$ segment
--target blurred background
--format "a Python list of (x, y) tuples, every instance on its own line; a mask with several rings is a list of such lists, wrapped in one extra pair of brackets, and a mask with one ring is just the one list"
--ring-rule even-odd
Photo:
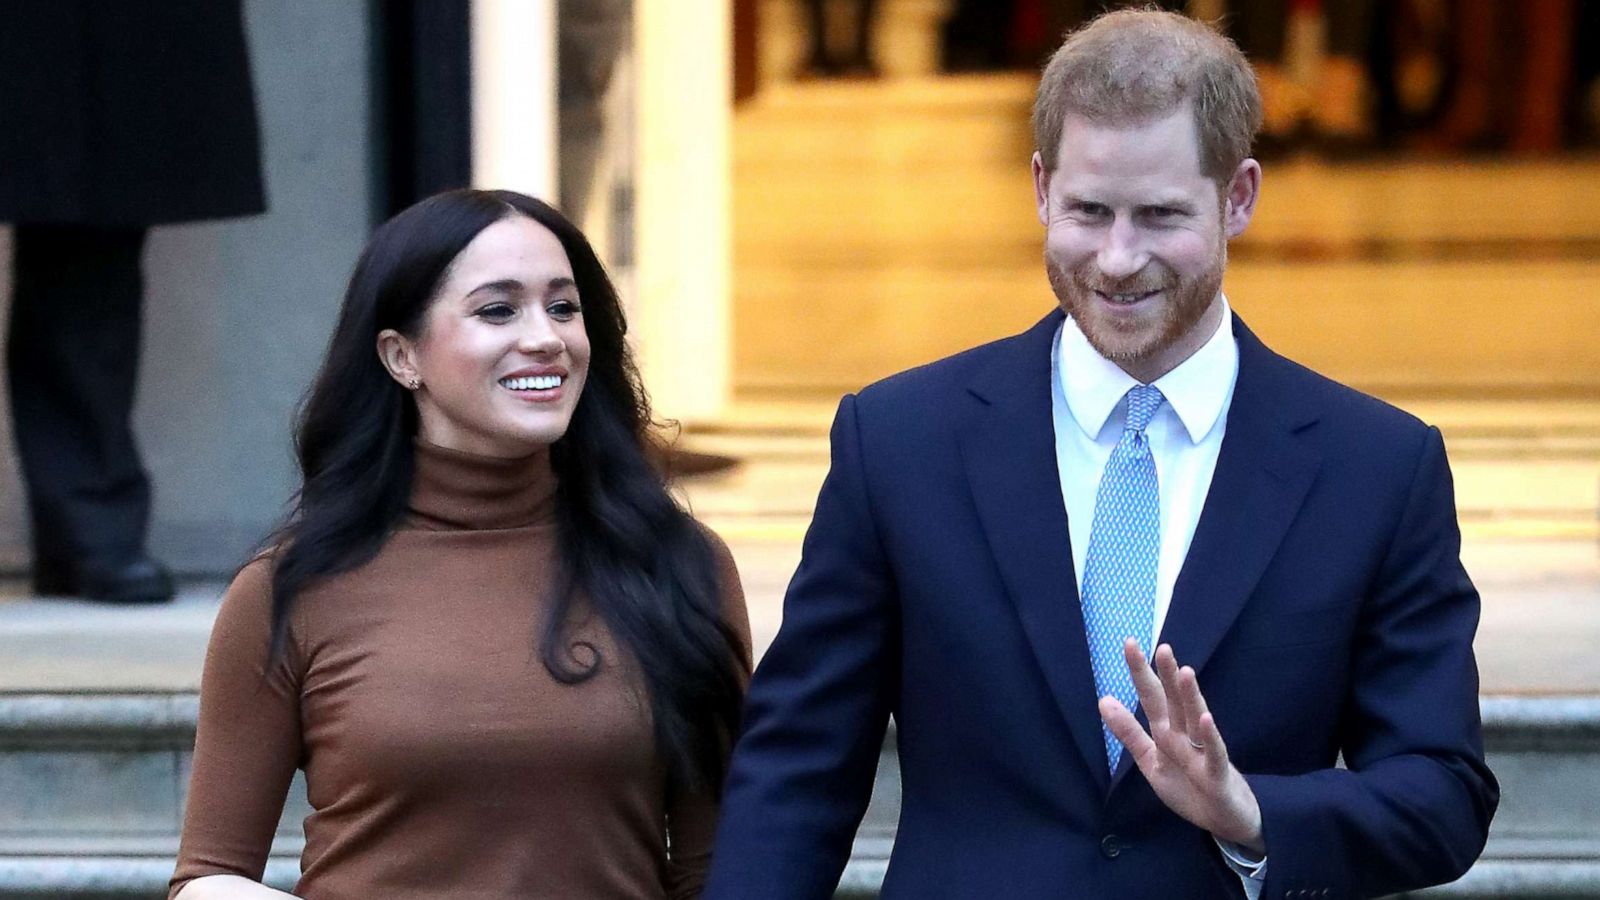
[[(514, 188), (554, 200), (589, 233), (624, 291), (647, 386), (679, 446), (684, 500), (732, 545), (746, 584), (759, 651), (771, 639), (827, 461), (827, 428), (839, 397), (878, 378), (1023, 329), (1052, 309), (1029, 174), (1031, 102), (1039, 68), (1064, 31), (1109, 4), (1080, 0), (246, 0), (243, 5), (261, 139), (268, 212), (258, 217), (154, 229), (145, 252), (147, 290), (134, 430), (155, 488), (150, 549), (183, 577), (176, 604), (131, 610), (29, 595), (27, 520), (5, 413), (0, 423), (0, 898), (17, 883), (76, 884), (49, 860), (74, 859), (135, 887), (165, 865), (182, 790), (184, 728), (215, 603), (226, 580), (282, 514), (296, 482), (289, 437), (295, 403), (313, 375), (354, 259), (375, 224), (426, 194), (466, 184)], [(1508, 798), (1494, 860), (1537, 860), (1550, 880), (1600, 892), (1600, 825), (1581, 798), (1600, 784), (1600, 381), (1600, 4), (1589, 0), (1192, 0), (1167, 4), (1232, 34), (1258, 67), (1267, 114), (1262, 204), (1248, 232), (1231, 247), (1225, 289), (1237, 313), (1276, 351), (1410, 410), (1443, 428), (1454, 468), (1468, 568), (1485, 596), (1478, 655), (1486, 697), (1556, 703), (1493, 720), (1498, 748), (1536, 748), (1506, 765), (1543, 774), (1546, 800)], [(17, 703), (112, 698), (103, 717)], [(69, 784), (101, 786), (61, 807), (44, 802)], [(108, 733), (133, 742), (116, 763), (84, 748), (117, 745)], [(291, 873), (296, 826), (272, 864)], [(0, 240), (0, 297), (10, 292), (7, 242)], [(127, 762), (153, 746), (167, 747), (156, 762)], [(7, 752), (33, 768), (7, 770)]]
[[(1220, 26), (1244, 47), (1259, 71), (1268, 123), (1258, 148), (1266, 172), (1257, 218), (1231, 249), (1225, 289), (1236, 311), (1277, 351), (1441, 425), (1452, 454), (1469, 568), (1486, 594), (1485, 630), (1506, 636), (1480, 649), (1487, 688), (1600, 690), (1600, 670), (1576, 636), (1600, 625), (1600, 235), (1600, 4), (1559, 0), (1229, 1), (1167, 3)], [(754, 460), (717, 485), (692, 487), (701, 511), (726, 531), (791, 541), (805, 525), (825, 457), (825, 428), (839, 394), (883, 376), (1025, 328), (1051, 308), (1027, 163), (1033, 145), (1028, 120), (1038, 68), (1062, 32), (1107, 3), (918, 1), (816, 4), (766, 0), (737, 8), (732, 146), (732, 402), (716, 420), (689, 426), (697, 445)], [(829, 42), (820, 54), (812, 36), (819, 7)], [(865, 49), (855, 39), (866, 8), (872, 25)]]

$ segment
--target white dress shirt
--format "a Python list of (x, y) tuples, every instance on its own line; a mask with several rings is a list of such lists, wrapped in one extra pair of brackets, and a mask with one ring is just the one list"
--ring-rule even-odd
[[(1222, 320), (1214, 334), (1193, 355), (1152, 383), (1166, 399), (1147, 426), (1146, 435), (1158, 476), (1160, 539), (1152, 636), (1159, 636), (1172, 600), (1173, 589), (1194, 534), (1215, 472), (1238, 371), (1238, 348), (1232, 332), (1232, 312), (1224, 296)], [(1119, 441), (1127, 416), (1126, 392), (1140, 383), (1116, 364), (1098, 354), (1071, 317), (1067, 317), (1057, 332), (1052, 361), (1053, 422), (1060, 484), (1068, 521), (1072, 555), (1080, 594), (1098, 487), (1107, 461)], [(1220, 843), (1229, 866), (1242, 877), (1248, 898), (1257, 900), (1265, 875), (1265, 860), (1249, 860), (1239, 848)]]
[[(1152, 383), (1166, 399), (1145, 429), (1159, 482), (1160, 533), (1153, 635), (1159, 635), (1171, 601), (1173, 589), (1192, 538), (1215, 471), (1238, 369), (1238, 352), (1231, 328), (1232, 314), (1224, 299), (1223, 317), (1217, 331), (1192, 356)], [(1098, 489), (1104, 468), (1123, 431), (1127, 411), (1126, 392), (1140, 383), (1113, 362), (1099, 355), (1069, 316), (1058, 331), (1053, 369), (1057, 388), (1054, 421), (1059, 476), (1068, 519), (1074, 565), (1080, 591)]]

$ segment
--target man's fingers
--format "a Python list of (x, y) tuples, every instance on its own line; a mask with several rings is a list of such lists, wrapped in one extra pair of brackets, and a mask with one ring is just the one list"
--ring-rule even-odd
[(1183, 735), (1188, 733), (1188, 723), (1194, 721), (1195, 716), (1188, 707), (1179, 680), (1179, 670), (1172, 647), (1166, 643), (1157, 647), (1155, 654), (1155, 667), (1162, 686), (1167, 704), (1169, 727), (1178, 734)]
[(1123, 744), (1125, 753), (1131, 753), (1137, 764), (1155, 744), (1138, 722), (1135, 716), (1117, 698), (1106, 696), (1099, 700), (1099, 711), (1103, 720), (1114, 736)]
[(1169, 711), (1162, 683), (1150, 666), (1138, 644), (1133, 638), (1127, 638), (1124, 644), (1124, 655), (1139, 701), (1153, 730), (1167, 722)]
[(1220, 780), (1226, 772), (1230, 764), (1224, 740), (1216, 726), (1214, 717), (1207, 711), (1197, 719), (1195, 731), (1199, 732), (1196, 739), (1204, 744), (1207, 775)]
[(1225, 743), (1198, 685), (1197, 675), (1191, 666), (1180, 669), (1178, 678), (1187, 719), (1190, 724), (1188, 738), (1191, 746), (1197, 745), (1203, 751), (1207, 775), (1214, 778), (1221, 778), (1230, 763)]
[(1191, 743), (1204, 741), (1204, 737), (1199, 734), (1198, 721), (1207, 710), (1205, 702), (1198, 687), (1196, 672), (1190, 667), (1186, 666), (1174, 673), (1173, 679), (1177, 695), (1177, 705), (1182, 709), (1186, 724), (1185, 733), (1191, 738)]

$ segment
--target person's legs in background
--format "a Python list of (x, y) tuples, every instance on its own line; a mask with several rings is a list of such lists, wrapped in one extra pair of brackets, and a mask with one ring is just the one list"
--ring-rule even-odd
[(858, 0), (855, 4), (855, 15), (852, 56), (845, 64), (845, 73), (867, 77), (876, 77), (878, 71), (874, 55), (874, 39), (876, 26), (877, 0)]
[(1451, 64), (1453, 72), (1449, 97), (1437, 127), (1432, 132), (1421, 135), (1416, 142), (1419, 149), (1442, 152), (1479, 151), (1493, 148), (1497, 142), (1497, 123), (1506, 92), (1501, 84), (1508, 75), (1502, 44), (1516, 41), (1514, 35), (1501, 32), (1502, 18), (1496, 11), (1497, 0), (1454, 0), (1449, 5), (1453, 38)]
[(1513, 7), (1490, 0), (1454, 0), (1450, 7), (1454, 29), (1453, 79), (1449, 99), (1436, 130), (1417, 139), (1418, 148), (1439, 152), (1510, 150), (1520, 154), (1546, 154), (1563, 148), (1574, 83), (1574, 46), (1580, 21), (1578, 7), (1569, 0), (1531, 0)]
[(140, 227), (112, 228), (66, 225), (19, 224), (15, 227), (13, 296), (7, 350), (8, 381), (20, 466), (27, 489), (33, 534), (35, 591), (46, 594), (73, 594), (113, 602), (158, 602), (172, 598), (172, 577), (144, 551), (150, 504), (149, 480), (140, 461), (130, 422), (137, 379), (143, 282), (141, 260), (146, 231)]
[(1319, 63), (1312, 100), (1307, 111), (1321, 150), (1335, 155), (1369, 150), (1374, 139), (1370, 98), (1368, 66), (1373, 30), (1373, 6), (1371, 0), (1324, 0), (1321, 6), (1325, 30), (1325, 53)]
[(805, 63), (798, 74), (800, 78), (827, 77), (837, 74), (829, 57), (826, 6), (826, 0), (805, 0), (809, 47)]
[(1046, 53), (1045, 45), (1060, 36), (1047, 34), (1042, 0), (953, 0), (950, 14), (941, 25), (942, 71), (949, 72), (994, 71), (1017, 68), (1037, 69)]
[(1576, 142), (1579, 146), (1592, 147), (1600, 145), (1600, 4), (1591, 2), (1578, 4), (1575, 17), (1572, 59), (1574, 69), (1573, 114)]
[(1573, 50), (1578, 22), (1574, 0), (1526, 0), (1521, 6), (1522, 55), (1510, 146), (1512, 152), (1522, 155), (1539, 155), (1557, 152), (1565, 147), (1567, 118), (1574, 82)]
[(804, 66), (799, 74), (801, 78), (838, 77), (874, 77), (878, 74), (873, 52), (877, 0), (853, 0), (849, 24), (851, 32), (847, 55), (840, 57), (830, 27), (829, 0), (806, 0), (806, 20), (809, 31), (809, 49)]
[(1250, 60), (1256, 72), (1263, 109), (1263, 125), (1257, 140), (1257, 154), (1270, 157), (1288, 150), (1304, 117), (1307, 100), (1302, 90), (1289, 75), (1285, 63), (1288, 22), (1288, 0), (1231, 0), (1227, 25), (1230, 35)]

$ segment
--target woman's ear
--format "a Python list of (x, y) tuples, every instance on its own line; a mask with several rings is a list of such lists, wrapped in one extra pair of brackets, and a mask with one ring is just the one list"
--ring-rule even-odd
[(377, 337), (376, 348), (380, 360), (393, 379), (408, 389), (415, 390), (421, 386), (421, 378), (416, 366), (415, 346), (412, 341), (394, 329), (384, 329)]

